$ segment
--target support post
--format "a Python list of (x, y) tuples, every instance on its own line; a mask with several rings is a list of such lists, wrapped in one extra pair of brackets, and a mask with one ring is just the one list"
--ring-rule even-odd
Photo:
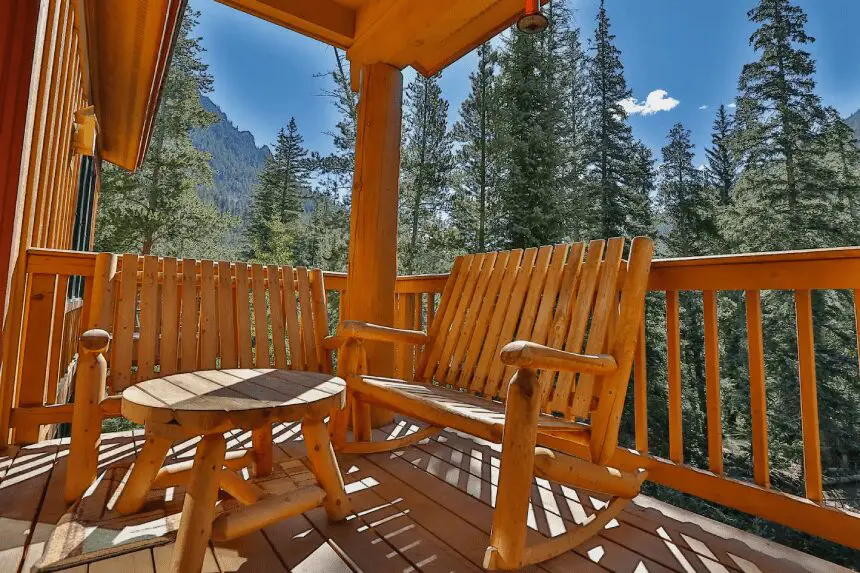
[[(394, 317), (394, 295), (397, 266), (396, 254), (401, 130), (402, 73), (395, 67), (381, 63), (362, 66), (351, 215), (347, 291), (346, 319), (360, 320), (393, 327)], [(367, 342), (366, 349), (370, 374), (392, 376), (394, 371), (394, 349), (390, 343)], [(373, 416), (374, 426), (383, 425), (392, 419), (390, 413), (377, 409)]]

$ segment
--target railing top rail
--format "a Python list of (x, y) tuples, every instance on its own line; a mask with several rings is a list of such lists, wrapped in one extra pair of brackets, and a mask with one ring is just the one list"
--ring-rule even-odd
[[(860, 289), (860, 247), (833, 248), (659, 259), (653, 261), (649, 290), (665, 291), (674, 290), (790, 290), (813, 289)], [(27, 252), (27, 270), (31, 273), (58, 274), (91, 276), (94, 270), (96, 253), (33, 248)], [(443, 290), (448, 273), (397, 276), (395, 289), (397, 293), (437, 293)], [(342, 272), (324, 271), (327, 290), (346, 290), (347, 274)]]
[(651, 267), (655, 269), (668, 268), (736, 264), (753, 264), (841, 259), (860, 258), (860, 247), (837, 247), (816, 249), (734, 254), (654, 259)]

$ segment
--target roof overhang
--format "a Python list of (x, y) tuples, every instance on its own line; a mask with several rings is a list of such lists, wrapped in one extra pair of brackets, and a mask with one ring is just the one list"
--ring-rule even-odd
[(148, 146), (163, 83), (186, 0), (77, 0), (79, 15), (79, 35), (82, 45), (83, 74), (90, 101), (94, 105), (99, 127), (98, 146), (102, 158), (129, 170), (135, 170), (142, 162)]
[(401, 68), (411, 66), (424, 75), (433, 75), (516, 21), (524, 11), (524, 0), (313, 0), (217, 0), (222, 3), (345, 50), (355, 72), (365, 64), (384, 63)]

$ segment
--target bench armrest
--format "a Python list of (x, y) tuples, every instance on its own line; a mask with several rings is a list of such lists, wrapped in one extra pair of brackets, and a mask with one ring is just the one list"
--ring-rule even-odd
[(356, 338), (362, 340), (420, 345), (427, 343), (428, 337), (425, 333), (421, 331), (393, 328), (360, 321), (344, 321), (339, 328), (337, 336), (333, 337), (340, 340), (341, 344), (351, 338)]
[(504, 346), (501, 352), (501, 361), (509, 366), (548, 370), (592, 373), (598, 375), (609, 374), (617, 369), (617, 364), (613, 356), (607, 354), (591, 355), (567, 352), (528, 341), (514, 341)]

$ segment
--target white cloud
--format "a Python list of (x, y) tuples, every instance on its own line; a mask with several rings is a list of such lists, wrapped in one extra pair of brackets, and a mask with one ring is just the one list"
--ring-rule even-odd
[(708, 109), (709, 106), (705, 104), (698, 107), (699, 110), (704, 110)]
[(650, 92), (644, 101), (640, 102), (631, 97), (623, 100), (619, 102), (622, 107), (628, 115), (640, 114), (643, 115), (650, 115), (662, 111), (668, 111), (676, 107), (680, 102), (676, 99), (668, 96), (667, 90), (658, 89)]
[(735, 105), (737, 104), (733, 102), (727, 105), (728, 108), (733, 108), (731, 109), (738, 107)]

